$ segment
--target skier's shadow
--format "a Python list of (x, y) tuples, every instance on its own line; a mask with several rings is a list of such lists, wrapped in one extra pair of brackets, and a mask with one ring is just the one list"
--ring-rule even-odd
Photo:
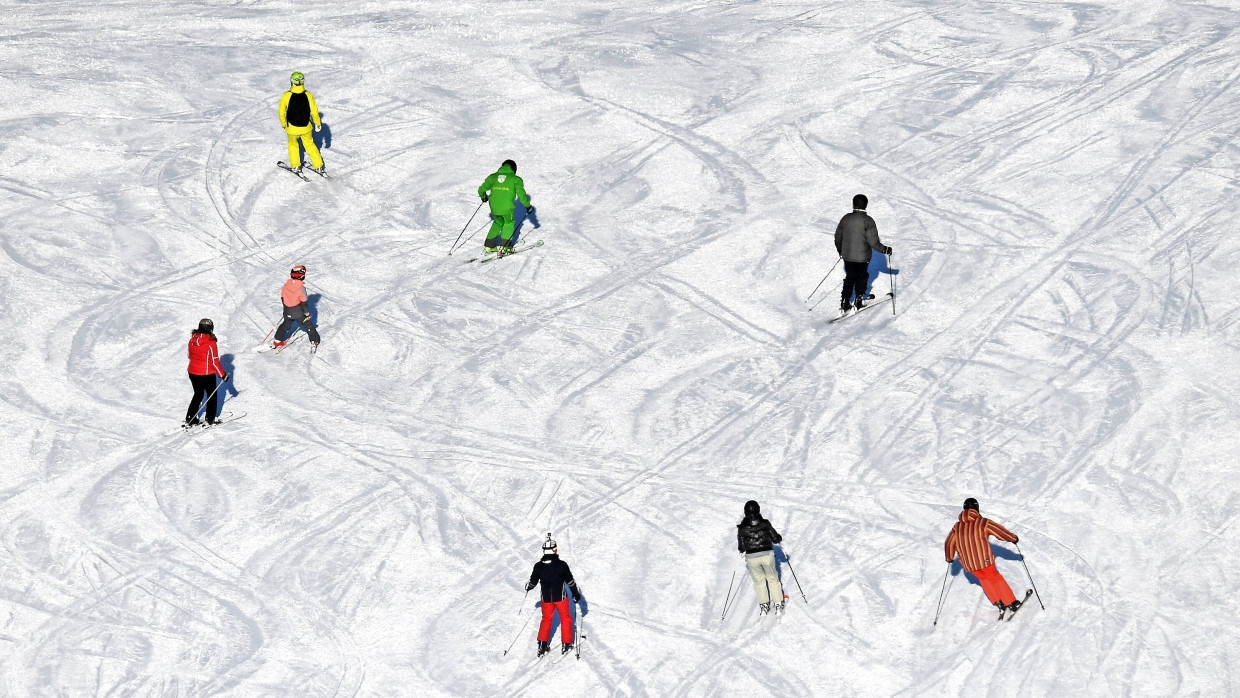
[[(990, 545), (992, 552), (996, 560), (1001, 559), (1019, 561), (1023, 559), (1021, 555), (1004, 547), (991, 543)], [(967, 582), (980, 587), (980, 583), (974, 575), (964, 570), (960, 563), (959, 558), (953, 559), (951, 574), (954, 577), (963, 572)]]
[(320, 111), (320, 116), (321, 130), (312, 133), (312, 137), (315, 144), (320, 150), (331, 148), (332, 136), (330, 125), (322, 118), (324, 113)]
[(240, 393), (235, 386), (235, 355), (231, 354), (224, 354), (219, 357), (220, 365), (228, 375), (228, 379), (220, 383), (219, 394), (218, 409), (222, 412), (224, 404), (229, 396), (236, 396)]
[(868, 292), (877, 294), (873, 289), (874, 284), (881, 274), (899, 275), (899, 269), (891, 269), (888, 263), (890, 258), (887, 255), (874, 253), (868, 266), (868, 277), (867, 284)]
[(518, 205), (514, 212), (514, 233), (512, 239), (512, 245), (517, 245), (521, 236), (523, 223), (528, 219), (535, 229), (541, 227), (537, 217), (537, 210), (527, 214), (524, 208)]
[(317, 307), (322, 295), (318, 293), (307, 294), (307, 306), (311, 316), (309, 319), (317, 325), (318, 319), (318, 314)]

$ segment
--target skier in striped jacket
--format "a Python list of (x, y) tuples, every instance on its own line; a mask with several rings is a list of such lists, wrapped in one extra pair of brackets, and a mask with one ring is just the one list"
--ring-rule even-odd
[(949, 564), (958, 556), (962, 567), (977, 578), (990, 602), (1001, 610), (1015, 611), (1022, 604), (1015, 596), (1006, 581), (995, 567), (995, 559), (988, 539), (991, 535), (1003, 541), (1017, 543), (1019, 538), (1001, 525), (980, 515), (979, 505), (976, 499), (970, 497), (963, 503), (963, 509), (945, 542), (945, 557)]

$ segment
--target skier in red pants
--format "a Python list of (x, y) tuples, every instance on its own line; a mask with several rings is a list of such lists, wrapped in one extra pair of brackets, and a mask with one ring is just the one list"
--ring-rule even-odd
[(581, 595), (567, 563), (559, 559), (556, 544), (549, 534), (543, 544), (543, 556), (539, 562), (535, 564), (529, 581), (526, 586), (527, 593), (541, 583), (542, 602), (541, 606), (542, 614), (538, 637), (538, 657), (546, 654), (550, 648), (550, 634), (554, 614), (558, 609), (561, 622), (562, 654), (572, 650), (574, 641), (573, 622), (569, 600), (565, 595), (565, 584), (571, 592), (573, 602), (578, 602)]
[(990, 602), (1003, 611), (1016, 611), (1023, 601), (1017, 600), (1006, 581), (995, 567), (995, 561), (988, 539), (992, 535), (1003, 541), (1018, 543), (1018, 537), (999, 524), (981, 516), (977, 500), (971, 497), (965, 500), (961, 514), (945, 542), (945, 557), (949, 564), (958, 555), (963, 568), (977, 578)]

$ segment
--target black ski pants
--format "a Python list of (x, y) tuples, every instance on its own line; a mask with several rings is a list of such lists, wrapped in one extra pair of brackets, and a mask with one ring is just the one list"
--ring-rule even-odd
[(214, 422), (218, 415), (216, 388), (216, 378), (215, 374), (205, 375), (188, 374), (194, 389), (194, 395), (188, 407), (186, 418), (187, 423), (197, 418), (203, 399), (208, 397), (205, 416), (206, 421)]
[(867, 295), (869, 276), (868, 270), (869, 262), (854, 262), (844, 261), (845, 277), (842, 292), (841, 304), (849, 304), (854, 298), (858, 301), (864, 300)]
[(277, 329), (274, 338), (279, 341), (287, 341), (293, 332), (293, 324), (299, 321), (305, 329), (311, 342), (318, 344), (321, 340), (315, 324), (311, 321), (308, 307), (305, 302), (296, 306), (283, 306), (283, 320)]

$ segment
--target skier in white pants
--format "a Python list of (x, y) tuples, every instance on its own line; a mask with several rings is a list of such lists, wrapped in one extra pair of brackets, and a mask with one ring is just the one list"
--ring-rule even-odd
[(775, 556), (773, 550), (774, 546), (782, 541), (782, 537), (767, 520), (761, 516), (759, 503), (750, 499), (744, 506), (745, 517), (737, 526), (738, 550), (745, 555), (747, 567), (753, 581), (755, 590), (762, 614), (769, 612), (773, 606), (778, 613), (784, 610), (784, 598), (782, 586), (777, 573)]

